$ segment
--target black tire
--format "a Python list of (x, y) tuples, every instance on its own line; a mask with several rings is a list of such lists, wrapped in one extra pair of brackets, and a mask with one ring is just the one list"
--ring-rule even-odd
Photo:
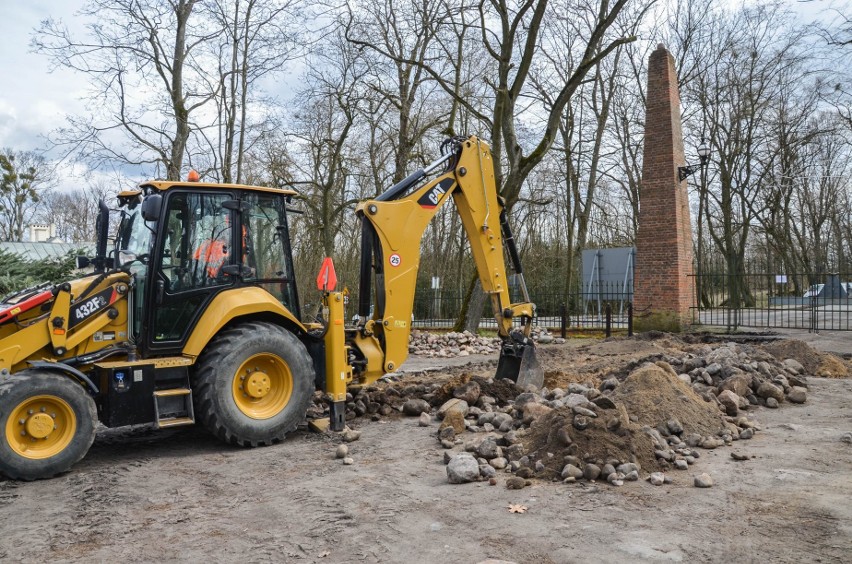
[[(217, 437), (229, 444), (254, 447), (273, 444), (282, 440), (303, 421), (314, 391), (314, 371), (312, 361), (305, 347), (291, 332), (274, 324), (262, 322), (247, 322), (225, 330), (208, 344), (193, 371), (192, 382), (196, 417)], [(248, 416), (253, 398), (237, 400), (237, 381), (247, 363), (257, 357), (265, 359), (279, 360), (289, 372), (291, 384), (286, 400), (275, 403), (259, 416)], [(258, 370), (258, 374), (268, 371)]]
[[(94, 441), (96, 425), (96, 406), (93, 399), (80, 384), (68, 376), (32, 369), (27, 369), (0, 381), (0, 471), (10, 478), (27, 481), (49, 478), (70, 470), (73, 465), (83, 458)], [(44, 417), (53, 417), (52, 423)], [(45, 422), (54, 428), (45, 427)]]

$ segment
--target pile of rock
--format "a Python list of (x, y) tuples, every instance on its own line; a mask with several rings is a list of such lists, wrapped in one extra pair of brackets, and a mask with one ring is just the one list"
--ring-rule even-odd
[(670, 364), (678, 373), (678, 377), (706, 399), (715, 399), (729, 416), (734, 416), (751, 405), (761, 405), (776, 409), (782, 401), (801, 404), (807, 400), (807, 384), (803, 366), (793, 358), (780, 361), (762, 349), (748, 345), (728, 343), (715, 348), (708, 347), (699, 353), (669, 360)]
[[(352, 387), (347, 395), (346, 420), (367, 416), (375, 420), (392, 415), (418, 417), (421, 426), (438, 425), (437, 439), (444, 448), (449, 482), (456, 483), (494, 479), (499, 472), (511, 474), (506, 487), (521, 488), (532, 478), (563, 481), (600, 480), (616, 486), (645, 477), (657, 486), (672, 481), (666, 473), (687, 470), (700, 456), (700, 449), (712, 449), (752, 438), (761, 427), (743, 413), (760, 406), (777, 407), (780, 402), (803, 403), (807, 397), (807, 384), (801, 364), (792, 359), (777, 360), (759, 347), (730, 343), (722, 346), (692, 348), (689, 352), (657, 354), (633, 362), (616, 372), (581, 383), (568, 383), (562, 388), (521, 390), (509, 381), (463, 375), (447, 382), (407, 383), (405, 378), (394, 378), (365, 387)], [(471, 355), (479, 347), (498, 347), (498, 339), (483, 339), (469, 333), (453, 333), (439, 336), (415, 331), (415, 338), (429, 348), (435, 345)], [(317, 393), (308, 416), (323, 417), (327, 411), (322, 393)]]
[[(436, 358), (461, 357), (476, 354), (494, 354), (499, 352), (501, 342), (500, 338), (484, 337), (478, 336), (468, 331), (460, 332), (451, 332), (440, 334), (417, 330), (413, 330), (410, 335), (409, 346), (409, 353), (415, 355)], [(534, 327), (531, 332), (532, 339), (541, 344), (561, 344), (566, 341), (561, 338), (554, 338), (547, 329)]]

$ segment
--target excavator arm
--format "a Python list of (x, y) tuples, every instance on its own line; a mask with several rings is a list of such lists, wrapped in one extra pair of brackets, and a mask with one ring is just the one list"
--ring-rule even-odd
[[(345, 358), (339, 333), (335, 338), (335, 322), (342, 332), (342, 307), (340, 297), (332, 293), (327, 298), (330, 331), (326, 334), (327, 388), (335, 403), (345, 391), (345, 383), (356, 377), (360, 383), (369, 383), (398, 368), (407, 358), (415, 289), (420, 260), (421, 241), (426, 228), (444, 204), (453, 199), (467, 235), (483, 291), (490, 297), (499, 335), (503, 341), (497, 377), (511, 379), (522, 385), (543, 385), (543, 374), (535, 358), (534, 347), (529, 335), (536, 306), (530, 302), (517, 252), (495, 181), (493, 160), (489, 145), (475, 137), (464, 139), (454, 138), (444, 143), (442, 158), (417, 171), (376, 198), (359, 203), (355, 210), (362, 219), (362, 253), (358, 310), (359, 322), (354, 334), (348, 337)], [(504, 244), (519, 282), (524, 302), (511, 303), (504, 250)], [(420, 187), (422, 181), (442, 167), (444, 171)]]

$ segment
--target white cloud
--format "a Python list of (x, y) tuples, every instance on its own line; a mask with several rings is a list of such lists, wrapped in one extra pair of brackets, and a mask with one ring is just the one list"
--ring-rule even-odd
[(0, 35), (3, 39), (3, 56), (0, 60), (0, 76), (4, 76), (4, 86), (0, 100), (0, 147), (8, 147), (18, 150), (31, 150), (44, 148), (46, 135), (64, 120), (65, 115), (82, 111), (83, 107), (81, 93), (86, 89), (86, 78), (64, 68), (51, 71), (49, 58), (29, 51), (31, 34), (42, 20), (52, 17), (77, 26), (81, 23), (73, 18), (73, 13), (81, 7), (83, 0), (66, 0), (62, 2), (34, 1), (25, 3), (0, 0), (0, 10), (4, 15), (0, 20)]

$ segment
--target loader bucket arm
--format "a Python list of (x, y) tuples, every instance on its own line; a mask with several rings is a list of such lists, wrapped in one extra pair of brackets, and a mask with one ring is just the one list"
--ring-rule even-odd
[[(420, 246), (425, 228), (452, 195), (468, 238), (482, 288), (490, 298), (500, 337), (503, 341), (498, 377), (507, 377), (522, 384), (543, 385), (543, 375), (535, 359), (534, 346), (529, 336), (535, 305), (530, 303), (520, 268), (520, 263), (497, 190), (490, 147), (475, 137), (454, 141), (450, 152), (424, 169), (420, 169), (375, 199), (362, 202), (355, 209), (363, 222), (360, 300), (359, 305), (360, 326), (351, 344), (364, 356), (366, 364), (359, 376), (362, 381), (369, 382), (397, 369), (407, 357), (415, 288), (420, 260)], [(519, 279), (525, 302), (511, 303), (504, 252), (505, 243)], [(431, 172), (446, 162), (446, 170), (419, 188), (414, 187)], [(375, 306), (371, 317), (369, 309), (373, 277), (375, 281)], [(515, 319), (520, 319), (520, 326), (515, 326)]]

